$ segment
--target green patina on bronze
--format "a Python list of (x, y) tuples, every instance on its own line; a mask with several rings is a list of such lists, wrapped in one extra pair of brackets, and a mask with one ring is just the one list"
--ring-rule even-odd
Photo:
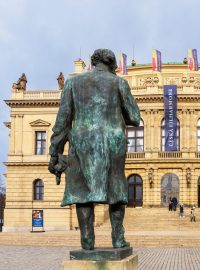
[[(114, 248), (124, 247), (128, 245), (125, 240), (124, 235), (123, 221), (125, 209), (125, 205), (128, 199), (128, 190), (126, 178), (124, 172), (126, 150), (127, 148), (127, 140), (125, 132), (126, 125), (138, 126), (140, 122), (140, 113), (127, 81), (115, 74), (116, 64), (116, 59), (112, 51), (104, 49), (95, 51), (92, 57), (92, 63), (95, 68), (92, 72), (87, 72), (76, 76), (67, 80), (62, 91), (61, 101), (51, 139), (50, 153), (51, 157), (49, 165), (49, 170), (56, 175), (57, 184), (60, 184), (60, 175), (64, 170), (66, 175), (66, 182), (64, 196), (60, 206), (76, 204), (78, 220), (81, 233), (81, 244), (83, 248), (89, 250), (94, 248), (94, 210), (93, 203), (104, 203), (109, 204), (109, 210), (112, 229), (112, 242)], [(69, 141), (69, 151), (66, 159), (62, 156), (65, 144)]]
[(127, 140), (125, 134), (125, 129), (126, 125), (131, 125), (138, 126), (140, 119), (140, 115), (138, 107), (134, 99), (131, 94), (127, 81), (100, 67), (91, 72), (81, 74), (66, 81), (61, 98), (61, 102), (59, 110), (51, 139), (50, 155), (55, 156), (63, 152), (66, 141), (69, 141), (69, 152), (68, 157), (70, 161), (70, 165), (66, 173), (66, 186), (62, 206), (77, 203), (93, 202), (113, 204), (120, 202), (127, 203), (127, 182), (124, 173), (124, 169)]

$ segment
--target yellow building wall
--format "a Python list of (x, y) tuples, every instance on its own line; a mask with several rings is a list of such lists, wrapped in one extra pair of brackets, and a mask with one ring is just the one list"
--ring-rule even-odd
[[(200, 175), (200, 154), (197, 150), (197, 122), (200, 117), (200, 72), (188, 72), (187, 65), (163, 65), (162, 73), (152, 73), (151, 66), (143, 66), (129, 67), (127, 79), (131, 88), (131, 91), (138, 103), (144, 123), (144, 153), (127, 153), (125, 168), (125, 174), (127, 178), (134, 173), (140, 175), (143, 181), (143, 207), (161, 207), (161, 179), (167, 173), (175, 173), (179, 179), (179, 200), (187, 205), (198, 204), (198, 179)], [(49, 159), (48, 151), (52, 130), (58, 109), (61, 91), (56, 90), (42, 91), (17, 91), (13, 89), (11, 99), (6, 102), (11, 108), (9, 152), (7, 163), (7, 190), (4, 231), (31, 230), (32, 214), (32, 209), (44, 209), (44, 230), (65, 230), (72, 229), (78, 226), (76, 215), (75, 206), (61, 208), (60, 203), (64, 191), (65, 181), (63, 176), (60, 186), (55, 185), (55, 177), (47, 171)], [(180, 151), (171, 153), (161, 151), (161, 122), (164, 116), (163, 84), (178, 84), (178, 109), (177, 116), (180, 122)], [(46, 131), (46, 155), (35, 155), (35, 131)], [(44, 180), (44, 201), (33, 201), (33, 181), (38, 178)], [(108, 217), (108, 207), (104, 205), (97, 205), (95, 226), (102, 224)], [(190, 168), (191, 176), (190, 185), (187, 184), (186, 175), (188, 167)], [(153, 185), (149, 181), (149, 169), (153, 169)], [(67, 145), (65, 151), (67, 154)]]

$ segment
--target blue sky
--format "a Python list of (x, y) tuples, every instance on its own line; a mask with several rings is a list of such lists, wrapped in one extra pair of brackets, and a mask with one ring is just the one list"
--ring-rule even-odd
[(118, 58), (120, 50), (127, 54), (129, 64), (132, 58), (134, 45), (134, 53), (137, 63), (151, 63), (151, 49), (155, 48), (161, 51), (163, 62), (180, 62), (187, 53), (188, 48), (196, 48), (200, 52), (199, 30), (200, 20), (199, 12), (200, 8), (200, 0), (89, 0), (0, 0), (0, 7), (0, 178), (7, 171), (2, 162), (7, 160), (8, 138), (8, 130), (2, 123), (9, 120), (9, 109), (2, 100), (11, 98), (11, 89), (12, 83), (17, 81), (22, 72), (26, 73), (28, 81), (27, 89), (57, 89), (57, 82), (56, 78), (61, 70), (67, 78), (68, 73), (73, 72), (73, 61), (79, 57), (81, 47), (83, 61), (88, 62), (88, 55), (98, 48), (108, 48), (113, 50)]

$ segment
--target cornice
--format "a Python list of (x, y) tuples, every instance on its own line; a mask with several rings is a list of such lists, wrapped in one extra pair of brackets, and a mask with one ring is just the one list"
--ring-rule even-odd
[[(188, 64), (178, 63), (165, 63), (167, 64), (162, 64), (162, 71), (169, 69), (180, 69), (180, 68), (187, 71), (188, 69)], [(152, 70), (152, 64), (137, 64), (134, 66), (129, 66), (127, 67), (128, 71), (137, 70), (142, 70), (140, 69), (147, 70)], [(118, 68), (117, 71), (118, 73)]]
[(4, 100), (5, 102), (8, 106), (13, 108), (18, 107), (33, 107), (31, 106), (38, 107), (58, 107), (60, 103), (60, 99), (50, 100), (30, 100), (16, 100), (12, 99), (14, 100)]
[(48, 166), (49, 162), (4, 162), (4, 165), (7, 166)]
[[(60, 99), (57, 99), (53, 100), (4, 100), (7, 105), (13, 108), (20, 107), (58, 107), (60, 104)], [(137, 102), (138, 101), (140, 103), (151, 103), (164, 102), (164, 99), (162, 94), (153, 94), (143, 95), (135, 94), (134, 96)], [(180, 94), (176, 97), (178, 98), (178, 102), (193, 102), (199, 103), (200, 101), (200, 94)]]
[[(150, 103), (164, 102), (164, 98), (162, 94), (159, 94), (155, 95), (134, 95), (135, 98), (138, 103), (143, 103), (152, 102)], [(187, 95), (179, 95), (177, 96), (178, 102), (198, 102), (199, 104), (200, 100), (200, 95), (194, 94), (196, 95), (187, 94), (189, 95), (185, 94)]]

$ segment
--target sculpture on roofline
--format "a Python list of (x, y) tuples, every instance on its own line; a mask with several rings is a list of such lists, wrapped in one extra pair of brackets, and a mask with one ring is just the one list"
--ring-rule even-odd
[(61, 71), (57, 79), (59, 88), (59, 90), (62, 90), (64, 86), (65, 80), (64, 76), (62, 72)]
[(13, 87), (13, 89), (22, 90), (26, 90), (27, 79), (25, 73), (22, 73), (21, 77), (18, 79), (17, 83), (13, 83), (12, 89)]

